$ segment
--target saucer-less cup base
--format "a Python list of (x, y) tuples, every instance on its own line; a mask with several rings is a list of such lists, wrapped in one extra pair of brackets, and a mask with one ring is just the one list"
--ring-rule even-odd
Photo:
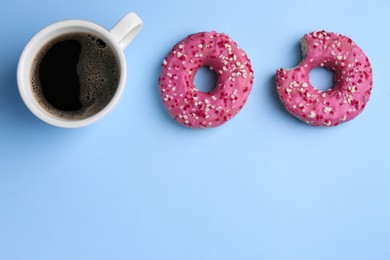
[[(19, 60), (17, 75), (17, 79), (19, 92), (24, 102), (31, 112), (43, 121), (52, 125), (65, 128), (73, 128), (82, 127), (93, 123), (102, 118), (110, 112), (118, 102), (123, 92), (125, 86), (127, 71), (125, 57), (123, 51), (137, 35), (141, 29), (143, 24), (142, 20), (134, 13), (130, 13), (124, 17), (109, 31), (96, 24), (82, 20), (69, 20), (56, 23), (47, 27), (35, 35), (26, 46)], [(90, 117), (79, 120), (73, 120), (57, 117), (45, 110), (34, 96), (31, 79), (32, 68), (35, 59), (40, 50), (49, 42), (58, 36), (73, 32), (90, 33), (99, 37), (105, 42), (111, 46), (117, 59), (120, 75), (116, 92), (110, 102), (99, 112)]]

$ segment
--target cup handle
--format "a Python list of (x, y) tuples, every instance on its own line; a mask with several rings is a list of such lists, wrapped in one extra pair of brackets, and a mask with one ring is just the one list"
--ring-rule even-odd
[(137, 14), (133, 13), (129, 13), (120, 20), (110, 31), (110, 33), (123, 50), (127, 48), (127, 47), (134, 39), (137, 36), (141, 29), (143, 25), (143, 21), (141, 19)]

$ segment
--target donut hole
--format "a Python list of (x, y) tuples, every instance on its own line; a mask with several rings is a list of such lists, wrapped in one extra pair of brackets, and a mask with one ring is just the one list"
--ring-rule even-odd
[(310, 82), (312, 86), (321, 91), (326, 91), (333, 88), (334, 86), (335, 80), (335, 75), (334, 71), (321, 67), (317, 67), (313, 69), (309, 72), (310, 78)]
[(205, 93), (212, 92), (214, 89), (216, 85), (218, 78), (218, 77), (215, 71), (208, 66), (204, 66), (199, 69), (198, 70), (195, 75), (194, 82), (195, 87), (200, 91)]

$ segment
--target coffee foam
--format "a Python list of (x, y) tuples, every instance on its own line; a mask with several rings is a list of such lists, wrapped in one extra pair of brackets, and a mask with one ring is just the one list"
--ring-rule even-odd
[[(47, 43), (39, 52), (35, 59), (32, 72), (31, 81), (35, 96), (41, 106), (48, 112), (54, 116), (72, 120), (78, 120), (87, 118), (101, 111), (110, 101), (113, 97), (117, 89), (120, 73), (118, 61), (112, 47), (93, 34), (81, 33), (69, 33), (60, 36)], [(39, 65), (46, 54), (51, 47), (58, 43), (67, 40), (77, 40), (81, 45), (81, 51), (77, 67), (77, 73), (79, 77), (80, 89), (80, 101), (82, 105), (82, 109), (75, 111), (63, 111), (55, 108), (46, 100), (43, 94), (39, 77)]]

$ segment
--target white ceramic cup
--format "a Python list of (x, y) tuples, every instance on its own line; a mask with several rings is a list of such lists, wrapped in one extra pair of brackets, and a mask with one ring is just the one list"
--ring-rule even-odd
[[(142, 27), (143, 23), (139, 16), (134, 13), (129, 13), (124, 17), (109, 31), (94, 23), (82, 20), (67, 20), (53, 24), (45, 28), (34, 36), (26, 46), (20, 58), (18, 66), (17, 75), (18, 88), (23, 101), (32, 113), (45, 122), (52, 125), (65, 128), (73, 128), (82, 127), (93, 123), (102, 118), (110, 112), (118, 102), (124, 90), (127, 72), (124, 50), (138, 34)], [(110, 102), (99, 112), (87, 118), (79, 120), (73, 120), (61, 118), (53, 115), (40, 105), (34, 93), (31, 80), (32, 76), (31, 74), (35, 59), (41, 49), (49, 42), (53, 39), (61, 35), (74, 32), (91, 33), (99, 37), (107, 44), (111, 46), (116, 56), (119, 67), (120, 75), (116, 92)]]

